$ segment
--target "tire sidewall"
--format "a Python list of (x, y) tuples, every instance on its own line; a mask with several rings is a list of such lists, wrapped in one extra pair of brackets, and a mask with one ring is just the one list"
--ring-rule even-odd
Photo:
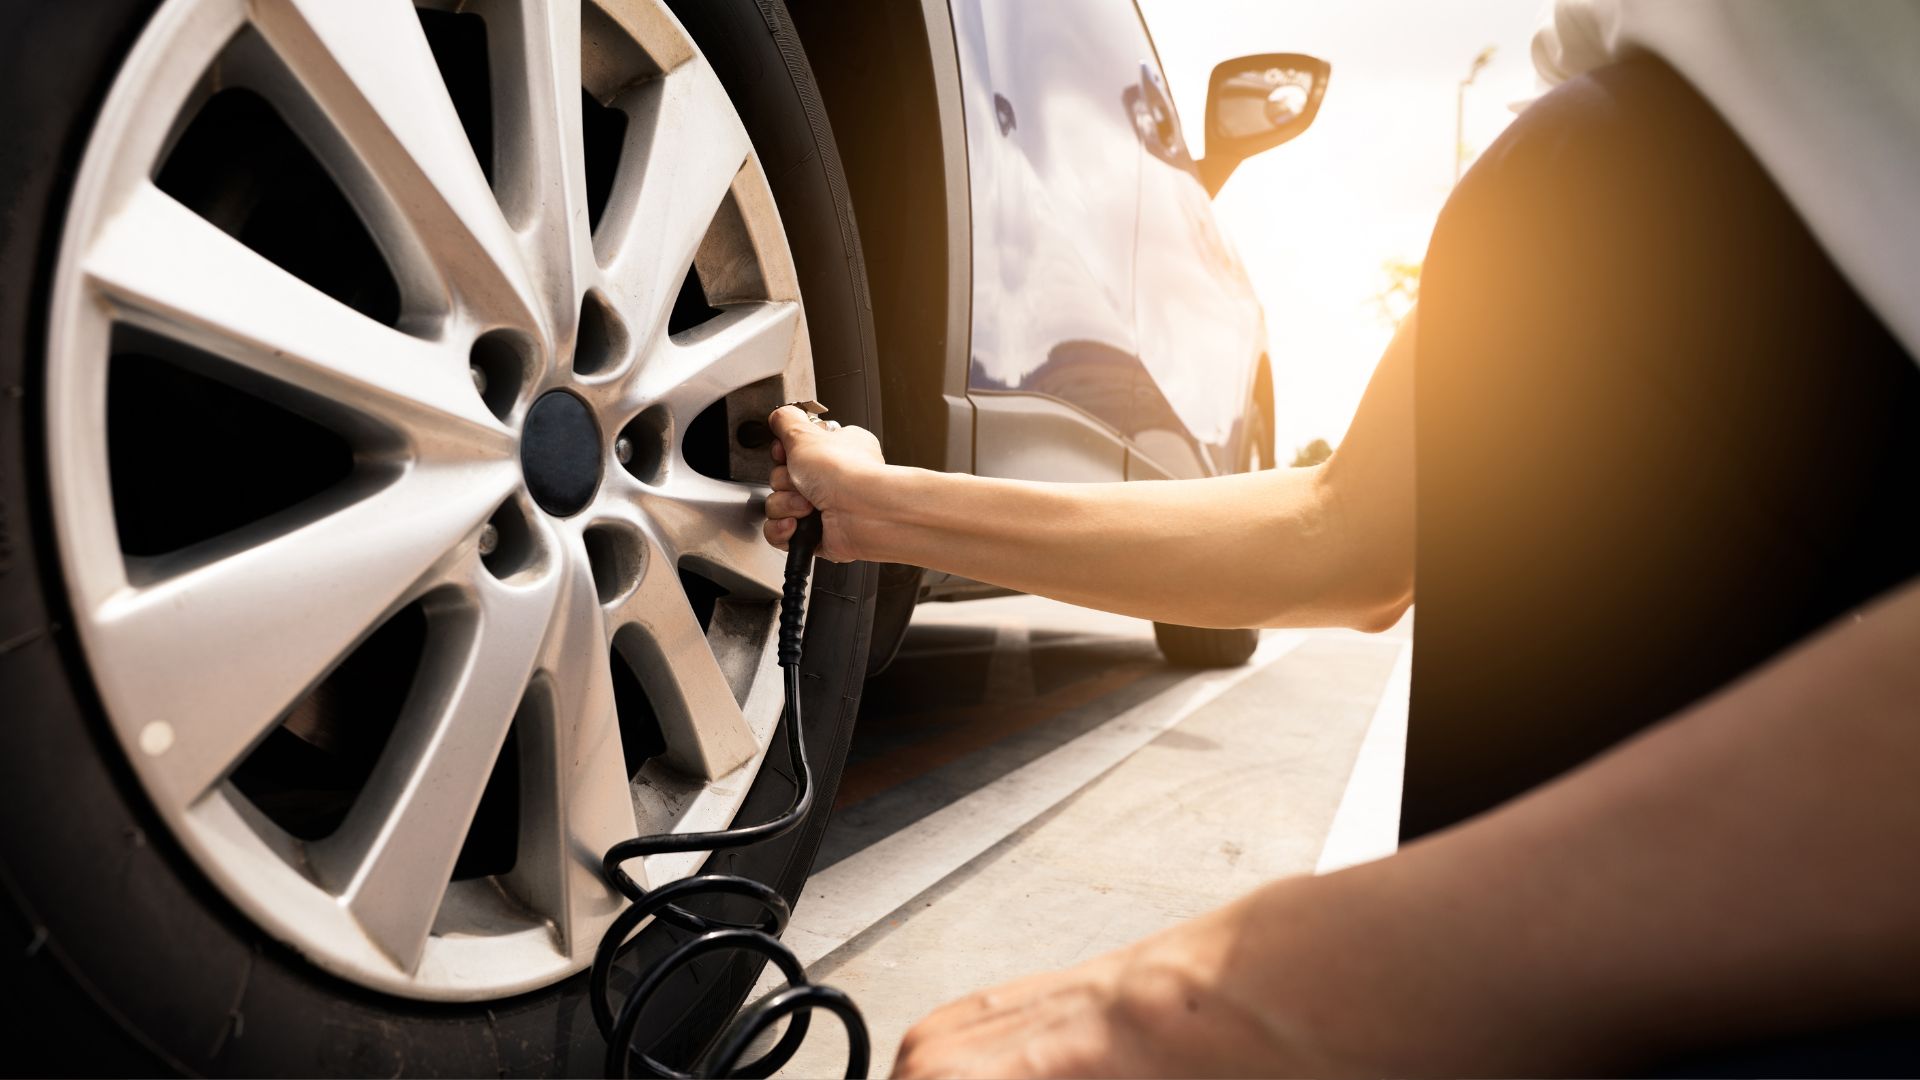
[[(210, 886), (158, 821), (108, 729), (68, 619), (48, 519), (40, 416), (46, 294), (70, 190), (95, 114), (122, 60), (157, 5), (148, 0), (90, 0), (87, 4), (11, 5), (0, 17), (0, 97), (16, 120), (0, 159), (0, 334), (0, 583), (0, 698), (9, 719), (0, 754), (0, 875), (13, 917), (4, 978), (23, 1038), (11, 1071), (248, 1074), (597, 1074), (603, 1048), (584, 999), (584, 975), (514, 999), (470, 1006), (428, 1004), (372, 993), (327, 975), (262, 933)], [(737, 101), (788, 229), (813, 341), (819, 395), (845, 420), (878, 426), (877, 365), (858, 244), (832, 140), (784, 8), (757, 0), (702, 0), (708, 11), (687, 26)], [(809, 749), (818, 783), (814, 816), (786, 840), (718, 857), (715, 868), (760, 878), (796, 898), (825, 827), (859, 696), (876, 582), (871, 565), (821, 565), (816, 573), (803, 666)], [(704, 1042), (724, 1006), (743, 995), (759, 964), (736, 963), (688, 1008), (696, 1022), (682, 1026), (682, 1048)], [(740, 813), (744, 821), (777, 814), (791, 791), (778, 739)]]

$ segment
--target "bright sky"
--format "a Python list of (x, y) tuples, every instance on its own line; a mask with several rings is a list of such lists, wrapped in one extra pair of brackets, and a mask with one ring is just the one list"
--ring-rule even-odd
[(1275, 372), (1277, 445), (1283, 465), (1294, 449), (1317, 437), (1339, 441), (1392, 330), (1374, 298), (1385, 286), (1384, 261), (1422, 259), (1431, 227), (1453, 181), (1456, 88), (1482, 47), (1495, 46), (1495, 58), (1466, 91), (1464, 140), (1471, 153), (1485, 147), (1513, 117), (1507, 105), (1535, 93), (1528, 44), (1544, 13), (1542, 0), (1474, 0), (1470, 3), (1423, 0), (1139, 0), (1167, 72), (1190, 142), (1200, 142), (1208, 77), (1214, 64), (1234, 56), (1265, 52), (1304, 52), (1333, 64), (1328, 93), (1314, 126), (1296, 140), (1242, 164), (1215, 201), (1219, 220), (1241, 254), (1267, 311)]

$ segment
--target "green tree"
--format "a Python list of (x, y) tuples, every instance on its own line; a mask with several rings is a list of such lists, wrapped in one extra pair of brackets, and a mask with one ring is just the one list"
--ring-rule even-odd
[(1298, 449), (1291, 463), (1292, 468), (1307, 467), (1319, 464), (1329, 459), (1334, 451), (1325, 438), (1315, 438), (1304, 446)]
[(1383, 320), (1396, 327), (1412, 309), (1418, 298), (1422, 268), (1422, 262), (1395, 258), (1390, 258), (1382, 262), (1384, 285), (1373, 297)]

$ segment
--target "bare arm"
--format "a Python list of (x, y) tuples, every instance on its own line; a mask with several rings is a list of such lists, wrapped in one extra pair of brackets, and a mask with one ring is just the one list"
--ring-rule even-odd
[(785, 543), (794, 516), (822, 508), (827, 534), (821, 551), (832, 559), (866, 559), (919, 565), (1103, 610), (1192, 626), (1344, 625), (1376, 630), (1392, 623), (1411, 601), (1413, 544), (1412, 403), (1413, 320), (1409, 317), (1383, 357), (1342, 447), (1326, 465), (1199, 480), (1101, 484), (1045, 484), (941, 473), (884, 465), (871, 438), (851, 429), (830, 433), (807, 424), (797, 410), (784, 409), (773, 416), (782, 460), (767, 509), (769, 541)]
[(1919, 584), (1911, 583), (1857, 620), (1837, 626), (1744, 682), (1557, 782), (1384, 860), (1325, 877), (1279, 881), (1232, 905), (1068, 972), (1043, 975), (946, 1006), (908, 1034), (896, 1075), (1605, 1074), (1712, 1042), (1760, 1037), (1920, 1010), (1920, 802), (1912, 781), (1920, 756)]

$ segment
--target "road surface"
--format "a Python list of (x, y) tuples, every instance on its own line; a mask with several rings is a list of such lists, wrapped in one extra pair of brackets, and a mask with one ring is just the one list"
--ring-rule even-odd
[[(873, 1076), (887, 1075), (901, 1033), (928, 1010), (971, 990), (1083, 960), (1218, 905), (1274, 877), (1333, 869), (1392, 851), (1398, 804), (1411, 639), (1410, 619), (1380, 636), (1340, 631), (1267, 631), (1251, 664), (1225, 672), (1178, 671), (1160, 661), (1149, 624), (1029, 597), (922, 606), (895, 665), (869, 686), (831, 827), (786, 937), (816, 980), (843, 988), (862, 1006), (874, 1040)], [(825, 1014), (784, 1076), (841, 1075), (846, 1043), (835, 1022)]]

